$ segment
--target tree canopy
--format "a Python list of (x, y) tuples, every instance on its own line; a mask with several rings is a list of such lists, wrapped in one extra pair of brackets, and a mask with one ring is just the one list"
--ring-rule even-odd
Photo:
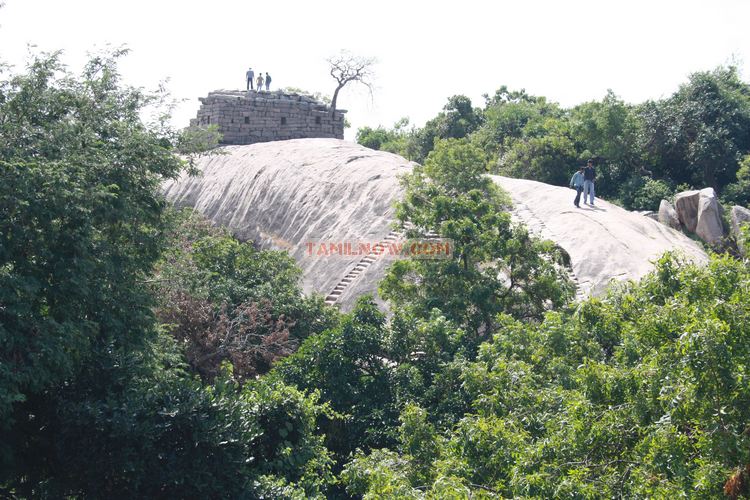
[[(492, 95), (485, 95), (484, 107), (474, 109), (466, 96), (451, 96), (442, 111), (420, 128), (413, 129), (396, 151), (412, 160), (423, 163), (435, 146), (435, 139), (466, 138), (490, 155), (490, 170), (501, 175), (530, 179), (565, 186), (578, 167), (593, 159), (597, 173), (597, 193), (632, 210), (656, 210), (661, 199), (670, 197), (679, 189), (713, 187), (729, 203), (738, 202), (746, 204), (741, 169), (742, 159), (750, 153), (750, 86), (741, 80), (736, 67), (724, 66), (711, 71), (693, 73), (670, 97), (638, 104), (627, 104), (610, 89), (601, 100), (584, 103), (565, 109), (543, 97), (502, 86)], [(357, 140), (365, 146), (393, 151), (393, 141), (368, 141), (370, 135), (363, 133)], [(396, 135), (397, 130), (380, 128), (381, 137)]]
[[(315, 397), (279, 383), (237, 383), (230, 363), (212, 367), (212, 384), (197, 380), (202, 373), (184, 357), (196, 344), (184, 346), (185, 337), (171, 336), (157, 318), (155, 307), (167, 308), (164, 300), (186, 290), (207, 301), (214, 314), (228, 314), (244, 335), (252, 329), (262, 337), (264, 323), (300, 318), (290, 329), (291, 335), (305, 335), (316, 330), (316, 300), (302, 300), (295, 280), (299, 272), (287, 256), (259, 252), (228, 237), (208, 233), (199, 238), (174, 238), (169, 235), (186, 233), (175, 225), (158, 190), (161, 181), (174, 176), (186, 166), (175, 151), (190, 140), (158, 124), (143, 123), (144, 110), (164, 97), (121, 85), (116, 65), (123, 52), (92, 58), (80, 76), (73, 76), (60, 64), (58, 54), (37, 56), (24, 72), (0, 83), (0, 495), (11, 497), (91, 497), (307, 497), (319, 495), (332, 481), (329, 455), (315, 429), (318, 416), (331, 413)], [(247, 317), (251, 301), (266, 308), (269, 319)], [(187, 247), (170, 255), (168, 251), (177, 242)], [(235, 350), (221, 359), (235, 362), (239, 350)], [(260, 286), (277, 278), (278, 287)], [(181, 272), (194, 266), (196, 276)], [(160, 281), (159, 297), (152, 284)]]
[(394, 262), (379, 288), (389, 307), (387, 315), (367, 296), (345, 315), (299, 289), (300, 270), (289, 255), (239, 241), (194, 212), (170, 209), (158, 192), (161, 183), (191, 166), (176, 153), (202, 154), (215, 143), (215, 130), (173, 132), (160, 121), (146, 123), (144, 111), (165, 97), (122, 85), (116, 67), (122, 51), (92, 58), (79, 76), (70, 75), (56, 54), (36, 56), (25, 71), (0, 82), (0, 496), (11, 498), (596, 498), (750, 498), (750, 244), (750, 227), (745, 229), (741, 256), (713, 255), (706, 266), (695, 266), (667, 253), (641, 282), (612, 286), (605, 296), (575, 303), (561, 251), (510, 220), (508, 198), (487, 175), (488, 170), (566, 182), (567, 169), (586, 156), (599, 161), (603, 187), (629, 205), (647, 205), (680, 182), (715, 182), (728, 200), (747, 200), (750, 156), (745, 142), (747, 89), (732, 67), (695, 75), (671, 98), (632, 107), (613, 95), (566, 110), (544, 99), (502, 87), (479, 109), (457, 95), (425, 129), (367, 129), (357, 135), (370, 145), (424, 156), (402, 182), (404, 194), (394, 213), (410, 238), (448, 238), (454, 253), (442, 260), (413, 257)]

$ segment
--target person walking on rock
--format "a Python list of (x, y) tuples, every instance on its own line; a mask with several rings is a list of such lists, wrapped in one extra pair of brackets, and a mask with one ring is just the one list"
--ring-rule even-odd
[(260, 73), (257, 79), (257, 87), (258, 91), (261, 91), (263, 88), (263, 83), (264, 81), (262, 73)]
[(247, 86), (247, 90), (249, 90), (253, 89), (254, 78), (255, 76), (254, 72), (252, 68), (249, 68), (247, 72), (246, 73)]
[(574, 201), (574, 205), (580, 209), (580, 204), (579, 206), (581, 196), (584, 186), (584, 167), (580, 167), (578, 171), (574, 173), (570, 181), (570, 187), (576, 190), (576, 195)]
[(596, 173), (593, 164), (593, 160), (589, 159), (586, 166), (583, 171), (584, 179), (583, 191), (584, 197), (584, 202), (585, 204), (588, 196), (590, 200), (590, 205), (594, 206), (595, 190), (595, 181)]
[(269, 73), (267, 71), (265, 79), (265, 85), (266, 91), (269, 91), (270, 85), (272, 80)]

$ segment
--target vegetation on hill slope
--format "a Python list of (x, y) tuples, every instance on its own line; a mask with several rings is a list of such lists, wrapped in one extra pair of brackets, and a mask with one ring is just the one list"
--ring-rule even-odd
[[(198, 151), (159, 123), (143, 123), (143, 110), (159, 98), (119, 83), (115, 56), (93, 59), (79, 78), (67, 74), (54, 55), (36, 58), (25, 73), (0, 82), (0, 493), (3, 497), (104, 498), (283, 498), (684, 497), (748, 496), (750, 384), (750, 263), (717, 255), (705, 269), (687, 265), (668, 254), (642, 282), (613, 289), (607, 297), (574, 305), (553, 244), (533, 238), (507, 216), (507, 198), (482, 174), (496, 166), (502, 136), (503, 156), (537, 158), (537, 151), (559, 151), (577, 160), (584, 150), (561, 128), (573, 118), (545, 100), (502, 90), (481, 113), (459, 98), (435, 121), (433, 138), (422, 142), (425, 163), (403, 179), (405, 196), (396, 213), (419, 234), (436, 231), (456, 241), (451, 259), (398, 261), (380, 286), (393, 311), (389, 320), (364, 296), (349, 315), (324, 305), (320, 297), (303, 298), (298, 283), (299, 271), (287, 255), (243, 244), (192, 213), (170, 211), (158, 194), (158, 184), (187, 166), (174, 154), (177, 147)], [(610, 105), (590, 104), (593, 115), (613, 118), (581, 127), (611, 146), (610, 124), (628, 124), (633, 111), (615, 100)], [(706, 88), (718, 77), (738, 103), (731, 72), (708, 74)], [(735, 181), (718, 167), (713, 174), (717, 183)], [(609, 113), (626, 108), (622, 121)]]

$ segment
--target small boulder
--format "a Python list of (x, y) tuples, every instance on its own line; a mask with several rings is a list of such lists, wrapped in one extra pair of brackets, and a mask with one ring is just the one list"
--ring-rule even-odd
[(746, 224), (750, 225), (750, 210), (741, 206), (733, 206), (730, 213), (731, 219), (731, 230), (733, 235), (737, 241), (740, 248), (744, 250), (741, 235), (741, 227)]
[(711, 245), (719, 245), (725, 236), (725, 233), (721, 217), (722, 209), (715, 192), (713, 188), (706, 188), (699, 191), (699, 198), (697, 218), (697, 222), (695, 232), (700, 238)]
[(665, 200), (661, 200), (658, 212), (658, 220), (663, 224), (669, 227), (679, 230), (681, 229), (680, 221), (677, 213), (672, 204)]
[(679, 221), (689, 232), (695, 232), (697, 227), (700, 190), (692, 190), (679, 193), (675, 196), (675, 209), (677, 213)]

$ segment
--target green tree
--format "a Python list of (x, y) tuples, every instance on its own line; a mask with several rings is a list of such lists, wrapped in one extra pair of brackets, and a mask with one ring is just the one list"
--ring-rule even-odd
[[(25, 72), (0, 83), (0, 496), (28, 498), (208, 497), (319, 496), (331, 479), (329, 457), (313, 425), (325, 410), (314, 398), (282, 385), (249, 384), (242, 390), (232, 382), (230, 366), (214, 385), (204, 385), (187, 372), (178, 344), (161, 329), (154, 315), (153, 275), (171, 228), (159, 188), (164, 179), (175, 176), (184, 166), (175, 151), (176, 134), (168, 129), (144, 124), (141, 117), (146, 107), (160, 102), (160, 98), (120, 84), (116, 63), (123, 51), (91, 59), (80, 77), (70, 76), (56, 55), (36, 57)], [(208, 236), (201, 249), (202, 271), (212, 278), (206, 296), (242, 299), (253, 294), (250, 277), (232, 266), (244, 259), (262, 264), (266, 272), (291, 280), (296, 275), (281, 257), (251, 254), (235, 242)], [(280, 297), (293, 291), (282, 288)]]
[(409, 122), (408, 118), (401, 118), (390, 130), (380, 126), (374, 129), (370, 127), (362, 127), (357, 131), (356, 140), (359, 144), (372, 149), (386, 151), (401, 155), (408, 159), (414, 159), (416, 156), (412, 139), (415, 133), (413, 128), (408, 130)]
[(328, 454), (315, 430), (316, 421), (327, 410), (310, 397), (282, 384), (253, 383), (240, 390), (231, 382), (231, 373), (225, 373), (215, 386), (205, 386), (186, 377), (169, 377), (165, 380), (143, 379), (131, 384), (123, 394), (110, 394), (107, 400), (74, 401), (70, 394), (56, 406), (54, 415), (42, 415), (46, 425), (40, 429), (28, 421), (17, 428), (37, 441), (32, 449), (20, 448), (19, 435), (9, 437), (9, 441), (21, 449), (14, 469), (4, 471), (13, 477), (10, 484), (18, 496), (27, 497), (149, 498), (166, 496), (175, 498), (214, 497), (219, 498), (247, 496), (257, 498), (282, 484), (302, 498), (319, 496), (332, 480)]
[(638, 143), (641, 124), (633, 107), (625, 103), (609, 89), (606, 95), (601, 101), (594, 101), (578, 105), (570, 111), (570, 135), (573, 139), (580, 159), (584, 161), (589, 158), (594, 158), (597, 171), (596, 192), (604, 196), (615, 196), (622, 191), (623, 184), (630, 177), (648, 175)]
[(354, 310), (343, 318), (339, 325), (320, 334), (312, 336), (303, 342), (297, 352), (280, 362), (270, 375), (304, 390), (319, 390), (323, 401), (331, 405), (332, 409), (343, 415), (344, 419), (330, 419), (322, 423), (327, 445), (341, 460), (357, 447), (385, 446), (393, 442), (391, 427), (399, 415), (394, 405), (393, 387), (389, 384), (392, 370), (385, 345), (385, 318), (370, 299), (365, 297), (359, 300)]
[(675, 189), (666, 182), (661, 180), (655, 180), (648, 177), (636, 176), (632, 176), (621, 186), (619, 200), (625, 209), (632, 210), (645, 210), (658, 211), (661, 200), (671, 200), (674, 194)]
[(156, 193), (160, 181), (179, 172), (183, 163), (174, 155), (167, 137), (142, 125), (138, 112), (155, 99), (139, 90), (120, 87), (114, 62), (119, 53), (110, 58), (94, 58), (87, 64), (80, 80), (67, 75), (55, 55), (34, 59), (25, 74), (16, 76), (0, 85), (0, 271), (0, 400), (0, 417), (7, 428), (34, 411), (22, 402), (70, 379), (88, 366), (115, 363), (118, 356), (137, 348), (153, 334), (150, 294), (139, 284), (149, 274), (159, 254), (162, 202)]
[(497, 313), (503, 311), (528, 319), (537, 318), (549, 307), (561, 306), (570, 296), (572, 289), (560, 269), (555, 266), (555, 251), (551, 243), (533, 239), (523, 227), (512, 224), (507, 209), (509, 202), (507, 198), (485, 173), (487, 160), (483, 151), (466, 140), (439, 140), (423, 167), (419, 166), (403, 179), (404, 199), (397, 206), (396, 214), (399, 220), (413, 224), (415, 235), (435, 232), (453, 241), (453, 253), (450, 259), (430, 260), (411, 259), (394, 262), (380, 286), (381, 295), (394, 303), (410, 308), (419, 316), (428, 317), (433, 308), (437, 308), (458, 326), (467, 328), (477, 336), (488, 332)]
[(491, 98), (485, 94), (484, 122), (473, 135), (472, 139), (489, 154), (502, 156), (516, 140), (531, 136), (538, 137), (537, 124), (542, 123), (552, 118), (562, 118), (562, 111), (556, 103), (548, 103), (545, 98), (529, 95), (524, 90), (518, 91), (510, 91), (506, 86), (502, 86)]
[[(577, 157), (573, 141), (564, 133), (551, 132), (544, 135), (508, 141), (509, 146), (498, 162), (497, 171), (500, 175), (534, 180), (560, 186), (568, 185), (573, 171), (576, 169)], [(561, 122), (551, 118), (548, 124), (548, 128), (561, 128)]]
[(434, 118), (428, 121), (412, 138), (417, 156), (413, 159), (421, 163), (425, 160), (434, 147), (436, 139), (447, 139), (452, 138), (456, 139), (465, 138), (480, 126), (483, 120), (481, 109), (472, 107), (471, 99), (462, 95), (456, 95), (449, 98), (442, 111)]
[(747, 466), (750, 462), (750, 438), (746, 432), (750, 409), (748, 329), (750, 273), (747, 263), (727, 256), (713, 257), (707, 266), (689, 265), (667, 254), (641, 282), (613, 288), (605, 298), (587, 300), (574, 311), (549, 312), (540, 323), (525, 322), (499, 315), (493, 338), (481, 346), (475, 360), (463, 363), (460, 380), (471, 407), (457, 423), (435, 429), (412, 408), (402, 418), (409, 430), (393, 448), (357, 453), (345, 469), (343, 477), (353, 494), (376, 495), (390, 484), (416, 498), (432, 498), (448, 488), (465, 496), (618, 498), (691, 496), (710, 498), (747, 496)]
[(736, 174), (736, 181), (727, 185), (722, 196), (726, 204), (733, 204), (747, 207), (750, 206), (750, 154), (743, 156)]
[(737, 68), (731, 66), (718, 68), (710, 72), (699, 72), (691, 75), (688, 82), (669, 98), (662, 101), (645, 103), (641, 108), (640, 113), (644, 123), (641, 145), (648, 154), (657, 175), (667, 177), (677, 184), (685, 183), (698, 187), (710, 186), (720, 191), (735, 179), (741, 158), (750, 151), (750, 86), (740, 80)]

